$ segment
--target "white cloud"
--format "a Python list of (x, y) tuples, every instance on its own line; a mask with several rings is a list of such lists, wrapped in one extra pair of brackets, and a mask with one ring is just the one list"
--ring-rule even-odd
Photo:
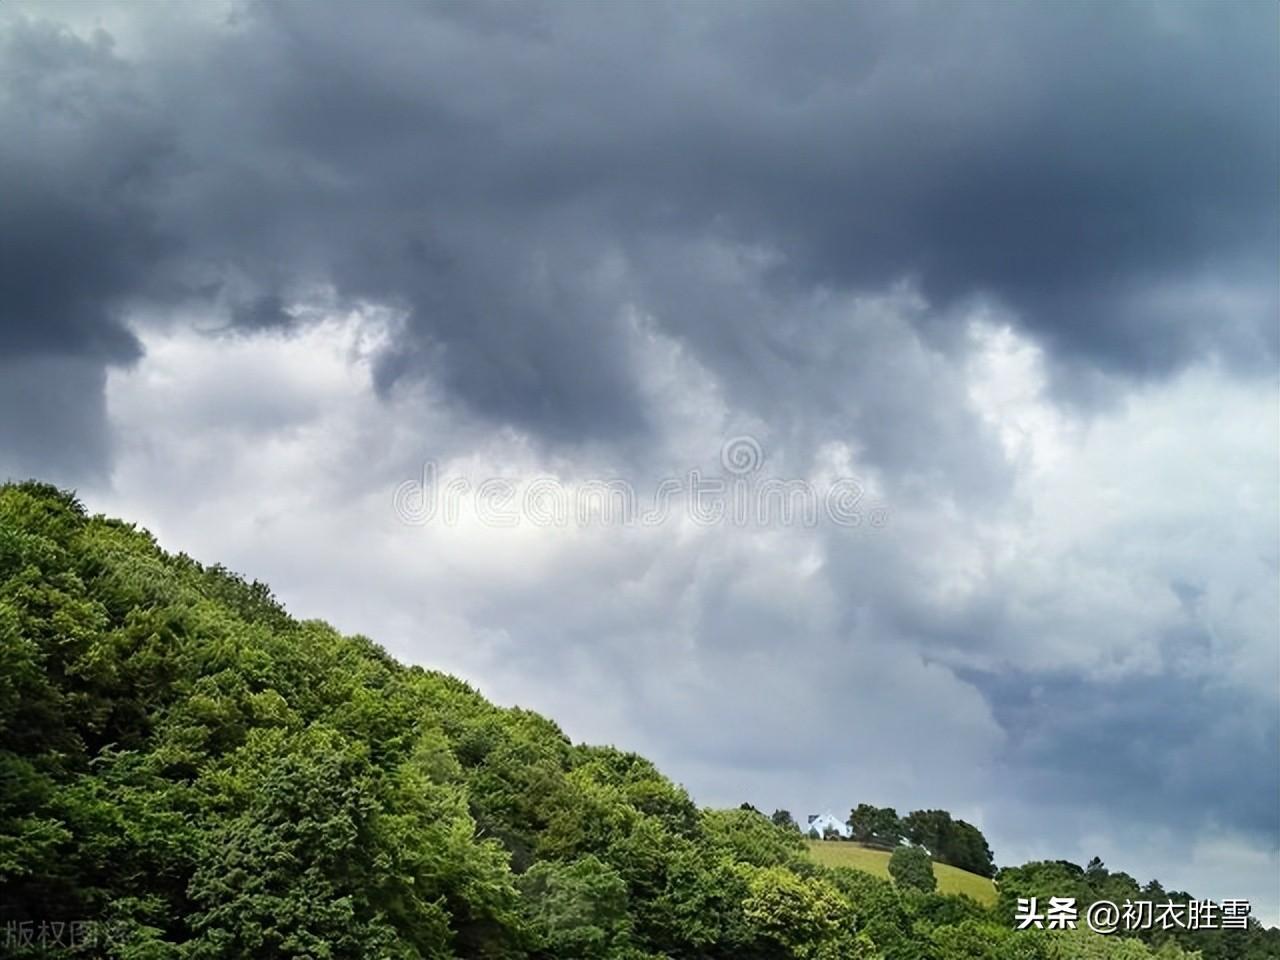
[[(1192, 624), (1206, 635), (1215, 676), (1264, 692), (1275, 692), (1278, 608), (1275, 588), (1280, 485), (1274, 439), (1280, 432), (1275, 380), (1236, 381), (1209, 364), (1160, 383), (1137, 388), (1116, 407), (1084, 421), (1057, 408), (1047, 396), (1042, 354), (1009, 328), (979, 323), (972, 328), (977, 348), (969, 363), (971, 403), (1000, 440), (1016, 479), (1010, 498), (995, 515), (944, 518), (938, 540), (944, 547), (929, 564), (935, 620), (957, 619), (985, 601), (1000, 605), (1006, 620), (1005, 643), (985, 646), (981, 653), (1025, 668), (1085, 670), (1099, 677), (1179, 669), (1165, 643), (1169, 632)], [(1199, 596), (1192, 610), (1179, 598), (1178, 589), (1184, 585)]]

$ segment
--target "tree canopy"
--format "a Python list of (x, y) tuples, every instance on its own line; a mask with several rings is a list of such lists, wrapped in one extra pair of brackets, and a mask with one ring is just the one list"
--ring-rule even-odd
[(933, 864), (928, 852), (921, 847), (913, 845), (900, 845), (893, 853), (888, 864), (888, 870), (895, 883), (901, 887), (913, 889), (926, 893), (932, 893), (937, 888), (937, 881), (933, 871)]
[[(372, 641), (287, 614), (264, 585), (162, 550), (148, 533), (122, 521), (89, 516), (74, 496), (39, 483), (0, 486), (0, 928), (6, 955), (25, 960), (50, 954), (30, 932), (42, 924), (91, 923), (106, 933), (103, 956), (134, 960), (414, 958), (659, 960), (1016, 957), (1065, 957), (1057, 931), (1012, 932), (1005, 914), (956, 898), (898, 888), (864, 874), (819, 866), (785, 813), (702, 809), (643, 757), (614, 747), (575, 744), (550, 720), (526, 710), (495, 706), (458, 678), (396, 662)], [(1068, 879), (1091, 892), (1094, 880), (1058, 873), (1043, 876), (1033, 865), (1002, 880), (1001, 896)]]

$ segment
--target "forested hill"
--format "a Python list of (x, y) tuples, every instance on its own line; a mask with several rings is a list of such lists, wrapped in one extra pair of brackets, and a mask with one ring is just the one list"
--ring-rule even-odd
[[(13, 957), (93, 955), (127, 958), (684, 958), (991, 958), (1146, 957), (1147, 945), (1083, 933), (1013, 932), (1007, 917), (962, 899), (915, 891), (849, 869), (829, 870), (808, 859), (802, 837), (751, 811), (703, 811), (642, 757), (611, 748), (573, 745), (551, 721), (525, 710), (497, 708), (456, 678), (397, 663), (372, 642), (287, 615), (264, 586), (161, 550), (147, 533), (120, 521), (88, 516), (73, 497), (45, 485), (0, 486), (0, 950)], [(81, 953), (48, 946), (55, 928), (62, 944), (77, 935), (94, 941)], [(1185, 955), (1169, 942), (1158, 956)]]

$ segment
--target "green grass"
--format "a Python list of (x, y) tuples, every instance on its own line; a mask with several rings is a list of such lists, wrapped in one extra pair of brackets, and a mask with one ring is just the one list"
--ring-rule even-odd
[[(819, 862), (829, 867), (848, 866), (889, 880), (888, 866), (890, 852), (866, 847), (853, 842), (808, 840), (810, 854)], [(997, 897), (995, 887), (990, 879), (944, 864), (934, 862), (933, 866), (939, 892), (949, 894), (964, 894), (985, 905), (994, 905)]]

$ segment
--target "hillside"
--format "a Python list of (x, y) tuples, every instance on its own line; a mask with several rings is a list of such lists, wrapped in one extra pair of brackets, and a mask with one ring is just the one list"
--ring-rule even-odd
[[(150, 534), (122, 521), (89, 516), (73, 496), (39, 483), (0, 486), (0, 908), (5, 955), (21, 960), (58, 954), (36, 935), (57, 925), (90, 955), (135, 960), (199, 960), (487, 958), (498, 960), (782, 960), (1065, 959), (1079, 956), (1141, 958), (1152, 952), (1136, 941), (1043, 931), (1014, 932), (1004, 903), (992, 911), (962, 898), (901, 889), (864, 871), (815, 863), (801, 835), (749, 810), (704, 810), (644, 758), (615, 748), (572, 743), (551, 720), (519, 708), (500, 708), (454, 677), (397, 663), (372, 641), (285, 612), (265, 585), (160, 549)], [(1233, 958), (1270, 955), (1228, 944)], [(1173, 960), (1185, 954), (1169, 942), (1158, 955)]]
[[(845, 841), (807, 840), (809, 851), (815, 860), (828, 867), (849, 867), (889, 880), (888, 864), (891, 852)], [(938, 883), (938, 891), (942, 893), (967, 896), (987, 906), (994, 906), (997, 900), (996, 888), (990, 879), (944, 864), (935, 862), (933, 867)]]

